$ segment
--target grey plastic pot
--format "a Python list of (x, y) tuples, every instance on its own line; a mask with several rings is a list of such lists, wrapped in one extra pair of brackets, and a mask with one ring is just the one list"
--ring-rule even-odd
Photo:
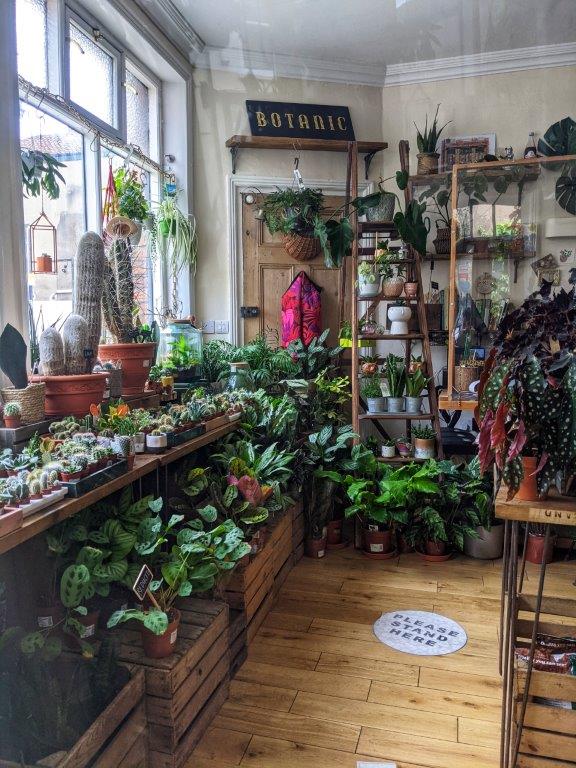
[(369, 413), (382, 413), (386, 411), (386, 397), (380, 397), (372, 398), (368, 397), (367, 400), (367, 407)]
[(406, 396), (405, 401), (405, 408), (407, 413), (420, 413), (422, 408), (422, 403), (423, 399), (422, 396), (412, 397)]
[(466, 536), (464, 542), (464, 553), (468, 556), (478, 559), (498, 559), (502, 557), (503, 549), (504, 527), (503, 523), (499, 522), (493, 524), (489, 531), (481, 526), (475, 528), (480, 537), (476, 538)]
[(404, 412), (405, 408), (405, 397), (389, 397), (387, 398), (388, 402), (388, 412), (393, 413), (397, 413)]

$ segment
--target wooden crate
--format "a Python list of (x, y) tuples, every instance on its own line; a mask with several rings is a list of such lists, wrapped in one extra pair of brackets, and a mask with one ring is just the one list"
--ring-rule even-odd
[[(112, 768), (148, 768), (148, 745), (146, 729), (146, 717), (144, 697), (145, 681), (143, 670), (133, 667), (131, 679), (70, 750), (49, 756), (36, 763), (34, 767), (51, 768)], [(20, 763), (0, 760), (0, 768), (33, 768)]]
[(247, 630), (246, 617), (243, 611), (230, 610), (229, 633), (230, 674), (230, 678), (234, 677), (239, 668), (247, 657)]
[(187, 760), (220, 705), (226, 699), (229, 677), (229, 609), (225, 603), (187, 597), (180, 605), (182, 617), (174, 653), (165, 659), (149, 659), (143, 654), (139, 631), (123, 630), (119, 656), (142, 668), (145, 676), (146, 704), (151, 765), (155, 768), (180, 768)]
[(305, 518), (303, 510), (303, 505), (300, 500), (292, 509), (293, 513), (292, 534), (292, 547), (294, 555), (298, 555), (298, 561), (302, 555), (300, 553), (303, 549), (305, 534)]

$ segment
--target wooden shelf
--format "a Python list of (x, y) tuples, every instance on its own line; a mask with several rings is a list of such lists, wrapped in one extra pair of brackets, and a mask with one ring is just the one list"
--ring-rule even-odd
[(535, 501), (517, 501), (513, 499), (507, 502), (505, 489), (501, 488), (498, 493), (495, 503), (495, 513), (497, 518), (534, 523), (541, 523), (565, 526), (576, 526), (576, 497), (563, 497), (557, 496)]
[(389, 340), (393, 341), (398, 340), (419, 340), (423, 339), (423, 334), (417, 333), (409, 333), (407, 334), (382, 334), (366, 336), (359, 336), (360, 341), (361, 340), (380, 341)]
[(446, 410), (453, 410), (474, 411), (478, 405), (477, 399), (461, 399), (456, 395), (450, 396), (446, 390), (441, 390), (439, 397), (439, 408)]
[(416, 186), (421, 185), (431, 185), (435, 181), (439, 181), (442, 183), (448, 183), (451, 178), (452, 172), (448, 171), (449, 172), (442, 172), (434, 174), (417, 174), (409, 176), (408, 183)]
[[(230, 150), (232, 161), (232, 173), (236, 173), (237, 160), (240, 149), (256, 149), (301, 151), (322, 151), (343, 153), (348, 151), (349, 142), (344, 140), (335, 140), (308, 138), (270, 137), (258, 136), (234, 135), (226, 141), (226, 147)], [(357, 141), (358, 152), (364, 155), (365, 171), (365, 178), (368, 179), (369, 167), (375, 154), (386, 149), (388, 144), (382, 141)]]
[(393, 412), (385, 412), (381, 413), (366, 413), (358, 415), (360, 420), (418, 420), (431, 420), (434, 418), (432, 414), (428, 413), (415, 414), (406, 412), (401, 412), (397, 413)]
[(397, 232), (395, 224), (391, 221), (385, 222), (371, 222), (368, 221), (364, 222), (358, 222), (358, 230), (360, 238), (364, 233), (387, 233), (396, 234)]
[(195, 438), (160, 455), (136, 455), (133, 469), (121, 476), (77, 498), (67, 498), (26, 518), (22, 527), (5, 536), (0, 538), (0, 555), (10, 550), (117, 491), (155, 471), (161, 466), (165, 466), (213, 442), (237, 428), (237, 422), (232, 422)]

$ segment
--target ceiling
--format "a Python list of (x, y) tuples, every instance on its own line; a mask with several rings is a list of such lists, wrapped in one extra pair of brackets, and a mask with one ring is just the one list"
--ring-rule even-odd
[(234, 56), (279, 57), (283, 61), (311, 61), (331, 66), (354, 67), (383, 76), (388, 69), (416, 62), (458, 57), (468, 57), (539, 46), (556, 46), (576, 42), (576, 0), (210, 0), (138, 0), (171, 36), (183, 36), (191, 48), (192, 60), (198, 59), (203, 42), (206, 47), (203, 55), (206, 66), (207, 53), (226, 52)]

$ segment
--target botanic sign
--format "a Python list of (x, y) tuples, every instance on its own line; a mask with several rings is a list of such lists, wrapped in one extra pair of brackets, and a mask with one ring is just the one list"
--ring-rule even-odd
[(307, 138), (313, 138), (333, 140), (354, 140), (355, 136), (348, 107), (336, 106), (247, 100), (246, 103), (252, 136)]
[(465, 631), (459, 624), (448, 618), (429, 612), (399, 610), (383, 614), (374, 624), (374, 631), (379, 640), (388, 646), (402, 652), (417, 655), (442, 655), (452, 653), (462, 648), (467, 643), (467, 636)]

